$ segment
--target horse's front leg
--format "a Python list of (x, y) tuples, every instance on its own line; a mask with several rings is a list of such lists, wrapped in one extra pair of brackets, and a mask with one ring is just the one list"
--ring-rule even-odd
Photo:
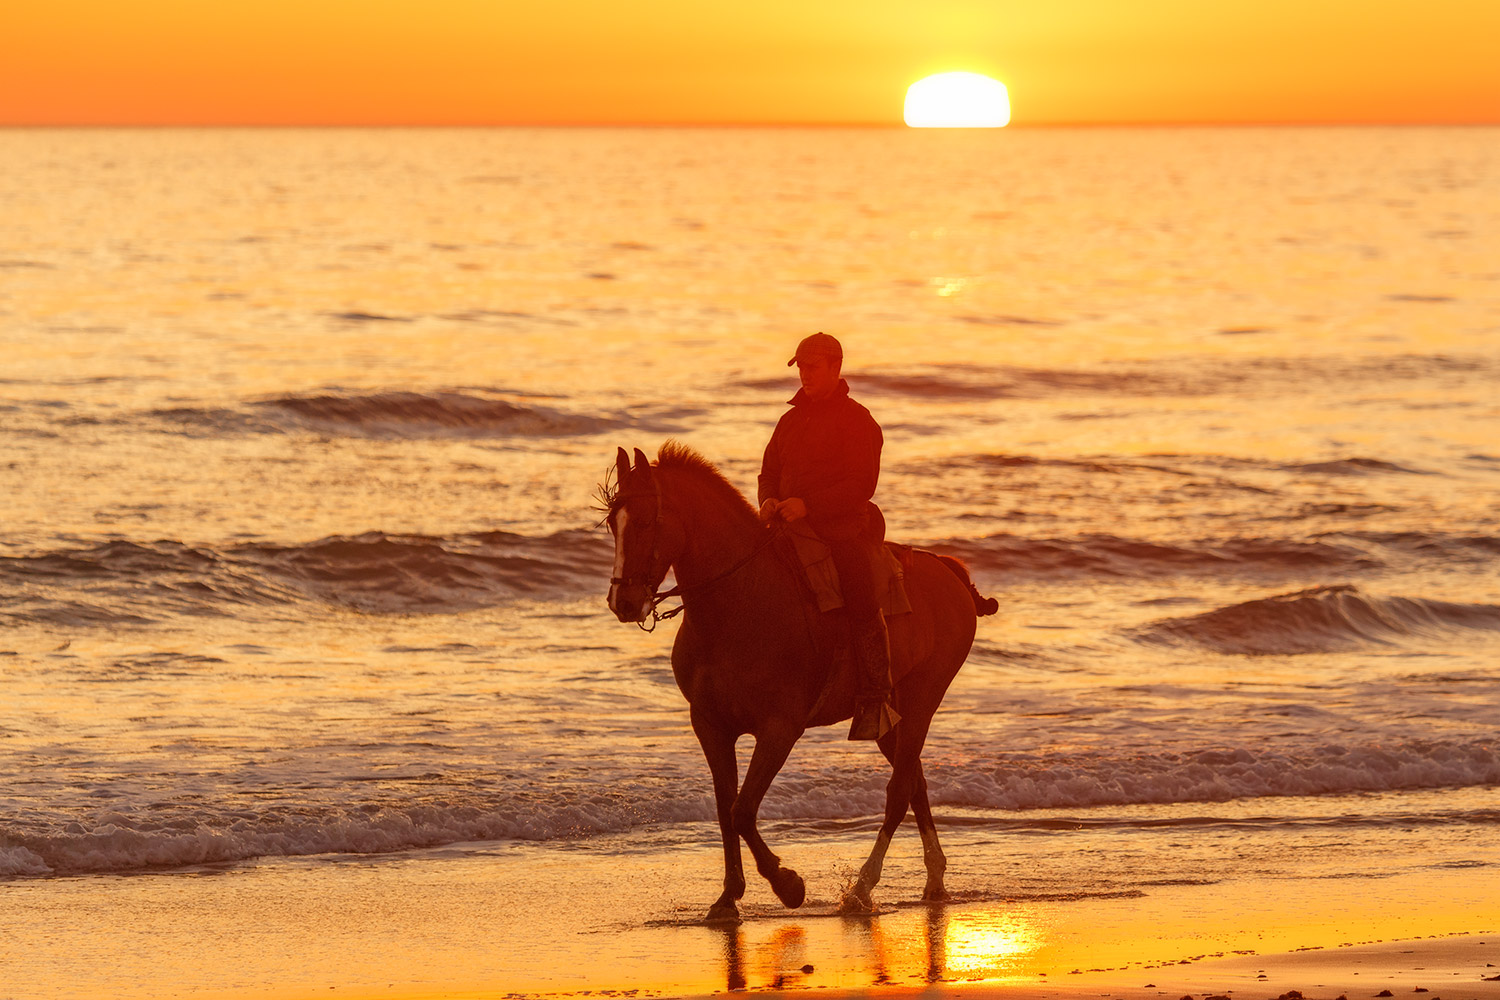
[(772, 781), (783, 765), (792, 747), (803, 732), (800, 728), (792, 729), (787, 727), (758, 734), (745, 779), (732, 811), (734, 828), (750, 848), (759, 872), (769, 881), (777, 897), (789, 908), (798, 908), (805, 900), (805, 883), (795, 871), (781, 866), (779, 858), (771, 851), (759, 834), (756, 823), (759, 806)]
[(693, 713), (692, 724), (712, 773), (717, 815), (724, 852), (724, 869), (723, 892), (707, 913), (706, 920), (710, 922), (738, 921), (737, 900), (743, 896), (745, 885), (739, 839), (733, 817), (738, 781), (735, 736)]

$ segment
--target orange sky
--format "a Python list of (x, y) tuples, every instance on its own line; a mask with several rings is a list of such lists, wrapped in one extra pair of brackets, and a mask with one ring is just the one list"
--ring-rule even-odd
[(905, 87), (920, 76), (956, 68), (986, 73), (1008, 84), (1016, 124), (1090, 122), (1500, 122), (1500, 3), (1495, 0), (758, 0), (752, 3), (684, 0), (15, 0), (0, 17), (0, 124), (314, 124), (899, 123)]

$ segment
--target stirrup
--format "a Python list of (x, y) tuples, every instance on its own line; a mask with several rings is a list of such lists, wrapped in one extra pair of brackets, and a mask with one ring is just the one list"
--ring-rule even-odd
[(872, 701), (857, 701), (854, 715), (848, 737), (848, 741), (876, 740), (888, 733), (901, 720), (899, 714), (885, 701), (876, 702)]

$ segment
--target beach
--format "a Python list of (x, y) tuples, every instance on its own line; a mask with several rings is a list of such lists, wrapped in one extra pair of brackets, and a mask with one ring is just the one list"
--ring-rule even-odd
[[(701, 996), (737, 989), (839, 994), (1278, 998), (1492, 997), (1500, 931), (1500, 526), (1493, 501), (1500, 484), (1500, 176), (1495, 128), (1051, 128), (927, 134), (888, 129), (11, 129), (0, 193), (9, 229), (0, 264), (0, 774), (0, 997)], [(604, 604), (614, 550), (596, 501), (616, 451), (683, 441), (752, 494), (766, 439), (797, 385), (786, 358), (815, 329), (841, 338), (850, 390), (883, 425), (880, 503), (892, 539), (960, 558), (998, 603), (936, 716), (923, 757), (953, 900), (923, 906), (920, 843), (909, 825), (895, 839), (871, 917), (838, 916), (840, 893), (873, 844), (888, 774), (877, 752), (832, 728), (807, 732), (766, 797), (759, 820), (770, 846), (808, 879), (808, 904), (789, 913), (752, 874), (737, 928), (701, 925), (723, 878), (709, 777), (670, 667), (677, 618), (648, 633), (617, 621)]]
[[(1311, 1000), (1373, 997), (1383, 988), (1405, 997), (1420, 987), (1445, 1000), (1481, 1000), (1498, 995), (1500, 935), (1474, 930), (1500, 920), (1500, 895), (1492, 881), (1461, 869), (1390, 879), (1243, 878), (1214, 886), (1182, 885), (1086, 898), (977, 899), (965, 876), (954, 878), (955, 901), (941, 905), (920, 904), (921, 862), (910, 835), (898, 839), (876, 916), (838, 915), (839, 874), (866, 838), (846, 835), (799, 843), (791, 858), (809, 877), (809, 899), (802, 912), (788, 913), (760, 886), (748, 892), (741, 925), (705, 926), (695, 894), (709, 899), (717, 875), (714, 851), (642, 848), (638, 836), (563, 847), (517, 844), (459, 845), (391, 858), (304, 859), (99, 879), (62, 879), (7, 887), (7, 997), (468, 997), (707, 996), (741, 989), (834, 996), (1083, 997), (1170, 998), (1218, 994), (1269, 1000), (1295, 989)], [(956, 872), (972, 864), (977, 845), (960, 843), (949, 850)]]

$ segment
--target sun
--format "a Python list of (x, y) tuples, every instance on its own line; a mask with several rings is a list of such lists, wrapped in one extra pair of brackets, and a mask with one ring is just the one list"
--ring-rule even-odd
[(905, 123), (912, 127), (1002, 127), (1010, 122), (1010, 103), (1006, 87), (995, 79), (977, 73), (957, 71), (929, 76), (912, 84), (907, 91), (904, 112)]

